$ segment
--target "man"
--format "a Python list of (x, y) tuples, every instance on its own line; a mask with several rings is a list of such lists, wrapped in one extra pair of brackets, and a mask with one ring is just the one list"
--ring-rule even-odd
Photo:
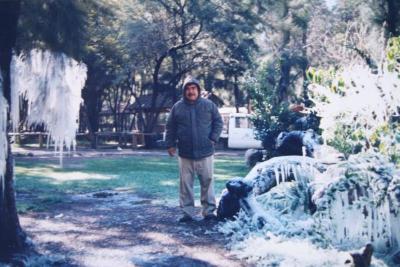
[(213, 102), (200, 96), (201, 89), (199, 82), (191, 77), (185, 79), (183, 86), (183, 98), (172, 107), (166, 126), (166, 140), (169, 155), (173, 157), (176, 153), (176, 146), (178, 147), (179, 161), (180, 185), (180, 205), (183, 215), (179, 220), (181, 222), (197, 220), (194, 207), (194, 198), (193, 189), (194, 177), (198, 174), (201, 187), (201, 196), (202, 214), (205, 220), (215, 218), (216, 203), (214, 194), (213, 175), (214, 145), (218, 140), (222, 130), (223, 123), (217, 107)]

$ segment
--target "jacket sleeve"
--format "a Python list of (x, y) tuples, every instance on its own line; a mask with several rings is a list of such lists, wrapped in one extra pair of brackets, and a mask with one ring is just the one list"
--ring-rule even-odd
[(168, 148), (175, 147), (176, 147), (177, 133), (176, 135), (177, 129), (177, 127), (175, 115), (175, 106), (173, 106), (167, 120), (166, 127), (166, 144)]
[(213, 102), (212, 117), (212, 130), (211, 132), (210, 139), (215, 142), (218, 142), (219, 138), (223, 128), (223, 123), (222, 118), (216, 105)]

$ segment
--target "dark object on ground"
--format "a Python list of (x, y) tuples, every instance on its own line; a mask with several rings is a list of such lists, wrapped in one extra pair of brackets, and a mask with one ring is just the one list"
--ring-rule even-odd
[(182, 216), (178, 218), (178, 221), (179, 223), (190, 222), (194, 221), (193, 218), (187, 215), (182, 215)]
[(316, 112), (311, 112), (311, 113), (304, 117), (302, 117), (296, 120), (294, 124), (294, 126), (296, 130), (305, 131), (309, 129), (318, 130), (321, 118), (322, 117), (317, 116)]
[(373, 248), (371, 244), (367, 244), (362, 253), (351, 253), (351, 256), (353, 260), (353, 262), (350, 262), (350, 260), (345, 262), (345, 264), (352, 264), (352, 266), (359, 267), (369, 267), (371, 263), (371, 260), (373, 252)]
[(392, 258), (393, 263), (398, 264), (400, 267), (400, 251), (397, 252), (397, 254), (396, 252)]
[(274, 151), (276, 146), (276, 139), (279, 134), (282, 131), (267, 129), (269, 130), (266, 130), (263, 136), (262, 144), (263, 148), (267, 150), (268, 151)]
[(298, 155), (303, 155), (303, 147), (305, 147), (305, 155), (309, 157), (314, 157), (314, 151), (316, 146), (322, 144), (321, 139), (319, 135), (315, 133), (312, 129), (310, 129), (306, 131), (301, 131), (281, 132), (278, 136), (276, 140), (276, 150), (277, 156)]
[(263, 150), (257, 149), (247, 149), (245, 153), (245, 158), (246, 166), (250, 168), (254, 167), (257, 164), (255, 163), (262, 162), (264, 159), (264, 155)]
[(156, 147), (162, 149), (166, 149), (168, 148), (166, 142), (164, 140), (160, 139), (161, 140), (157, 140), (156, 143)]
[(93, 197), (100, 198), (105, 198), (113, 196), (118, 194), (119, 193), (105, 192), (96, 192), (98, 193), (94, 193), (93, 196)]
[(209, 214), (205, 216), (204, 219), (206, 221), (212, 221), (217, 220), (217, 216), (214, 214)]
[(235, 178), (228, 182), (227, 181), (226, 187), (228, 189), (224, 191), (221, 197), (217, 210), (217, 215), (218, 219), (230, 219), (238, 213), (241, 207), (240, 203), (240, 199), (246, 198), (251, 191), (252, 191), (252, 187), (237, 178)]

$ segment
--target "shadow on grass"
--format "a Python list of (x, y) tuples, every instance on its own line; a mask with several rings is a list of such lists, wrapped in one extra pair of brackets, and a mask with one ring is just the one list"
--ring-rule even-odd
[[(104, 190), (112, 190), (123, 188), (141, 194), (149, 194), (160, 199), (176, 201), (178, 194), (178, 168), (176, 158), (160, 157), (127, 156), (125, 157), (115, 157), (82, 159), (76, 158), (65, 158), (65, 168), (60, 168), (51, 160), (42, 160), (38, 162), (16, 158), (16, 184), (18, 200), (18, 208), (20, 212), (32, 210), (40, 211), (49, 208), (52, 204), (67, 201), (66, 195), (79, 194)], [(215, 189), (217, 196), (225, 186), (226, 181), (235, 176), (244, 176), (247, 172), (244, 162), (236, 158), (218, 157), (215, 162)], [(195, 182), (196, 197), (199, 198), (199, 183), (197, 178)]]

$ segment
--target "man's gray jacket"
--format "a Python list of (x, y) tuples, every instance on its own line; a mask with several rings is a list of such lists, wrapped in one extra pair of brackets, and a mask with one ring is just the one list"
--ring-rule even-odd
[(214, 146), (213, 142), (217, 142), (221, 133), (223, 127), (223, 123), (217, 107), (214, 103), (207, 99), (200, 97), (193, 103), (191, 103), (184, 98), (179, 101), (173, 106), (167, 121), (166, 130), (166, 141), (168, 148), (173, 147), (178, 147), (180, 157), (192, 159), (200, 159), (212, 155), (214, 152)]

